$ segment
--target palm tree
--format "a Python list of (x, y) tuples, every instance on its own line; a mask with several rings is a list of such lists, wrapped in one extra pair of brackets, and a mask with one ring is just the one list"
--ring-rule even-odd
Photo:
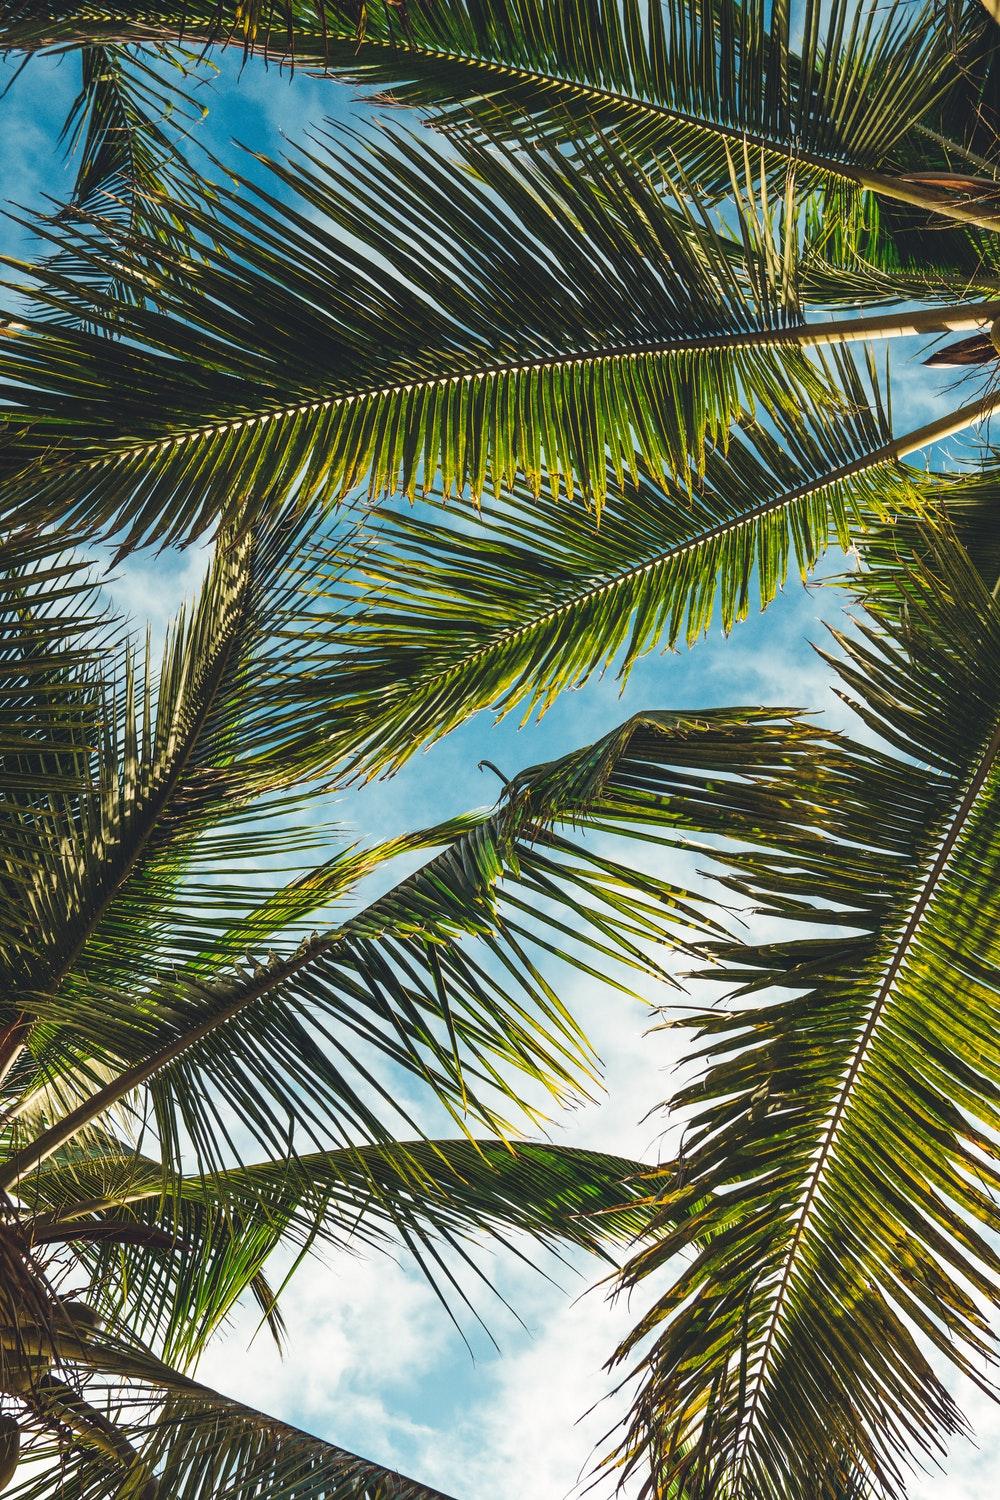
[[(612, 1461), (642, 1476), (646, 1494), (734, 1500), (902, 1494), (908, 1454), (933, 1451), (962, 1421), (940, 1373), (946, 1361), (982, 1384), (995, 1299), (996, 761), (996, 458), (986, 448), (971, 471), (903, 461), (996, 412), (1000, 350), (1000, 34), (978, 0), (911, 6), (807, 0), (802, 8), (718, 0), (356, 0), (136, 8), (22, 1), (0, 19), (4, 49), (82, 51), (82, 175), (70, 209), (40, 226), (47, 258), (11, 271), (20, 292), (1, 351), (0, 505), (12, 536), (178, 544), (218, 529), (220, 570), (290, 532), (298, 553), (319, 509), (355, 502), (364, 524), (323, 553), (345, 612), (318, 631), (299, 598), (260, 594), (256, 650), (301, 632), (317, 655), (300, 675), (275, 665), (278, 699), (242, 708), (264, 746), (234, 771), (227, 726), (213, 763), (236, 810), (319, 776), (379, 775), (483, 707), (532, 713), (598, 670), (735, 623), (835, 542), (861, 549), (864, 626), (840, 642), (840, 676), (865, 730), (856, 741), (817, 731), (793, 714), (642, 715), (598, 747), (513, 782), (490, 819), (425, 835), (448, 851), (365, 917), (239, 980), (232, 961), (391, 851), (347, 857), (163, 959), (161, 912), (185, 893), (117, 843), (140, 792), (159, 829), (161, 776), (137, 768), (158, 743), (140, 672), (129, 665), (113, 711), (83, 662), (72, 587), (53, 575), (57, 692), (46, 678), (38, 737), (59, 755), (17, 767), (12, 869), (50, 880), (39, 900), (63, 946), (71, 895), (89, 911), (71, 958), (129, 965), (142, 997), (122, 1009), (86, 998), (90, 967), (60, 1001), (37, 970), (19, 978), (8, 1073), (30, 1100), (0, 1179), (23, 1214), (67, 1218), (63, 1203), (25, 1197), (106, 1128), (109, 1109), (147, 1089), (168, 1182), (143, 1233), (180, 1235), (183, 1151), (195, 1150), (194, 1199), (221, 1178), (211, 1069), (191, 1061), (185, 1027), (217, 1015), (204, 1056), (226, 1067), (247, 1003), (326, 1004), (330, 953), (366, 1038), (496, 1135), (500, 1122), (469, 1077), (515, 1094), (510, 1068), (567, 1088), (573, 1043), (486, 892), (502, 876), (573, 905), (603, 886), (564, 832), (541, 870), (533, 835), (561, 819), (645, 831), (716, 852), (731, 897), (811, 929), (767, 945), (732, 936), (703, 895), (668, 891), (680, 927), (647, 924), (652, 891), (637, 874), (642, 904), (614, 900), (594, 939), (640, 965), (650, 936), (696, 947), (732, 995), (698, 1018), (700, 1071), (671, 1103), (687, 1122), (682, 1153), (640, 1190), (624, 1164), (588, 1164), (635, 1229), (654, 1223), (623, 1284), (656, 1275), (664, 1294), (618, 1353), (639, 1379), (631, 1423)], [(159, 129), (164, 50), (212, 43), (313, 67), (420, 110), (434, 130), (326, 131), (226, 186), (193, 175), (184, 140)], [(78, 1449), (81, 1494), (114, 1445), (136, 1494), (154, 1473), (205, 1489), (214, 1397), (163, 1373), (174, 1350), (153, 1313), (112, 1305), (113, 1335), (60, 1331), (43, 1287), (44, 1355), (149, 1392), (148, 1426)], [(289, 1179), (283, 1125), (306, 1098), (325, 1129), (347, 1108), (368, 1149), (416, 1160), (306, 1035), (276, 1089), (247, 1073), (233, 1091), (240, 1121), (279, 1162), (223, 1186), (238, 1206), (279, 1179), (295, 1231), (309, 1235), (329, 1178)], [(898, 432), (875, 344), (958, 334), (930, 357), (979, 379), (921, 428)], [(488, 944), (547, 1018), (540, 1034), (508, 1009), (489, 969), (452, 958), (458, 933)], [(353, 1493), (350, 1465), (334, 1481), (259, 1474), (242, 1493)], [(236, 1412), (227, 1473), (252, 1473), (271, 1440)], [(207, 799), (184, 790), (169, 859), (207, 829)], [(214, 1323), (199, 1294), (167, 1323), (189, 1352)], [(372, 963), (395, 1008), (391, 1034), (366, 1019)], [(559, 1234), (558, 1183), (541, 1179), (535, 1233)], [(180, 628), (160, 676), (172, 688), (192, 625)], [(491, 1000), (486, 1034), (463, 1007), (484, 983)], [(136, 876), (141, 919), (115, 917)]]

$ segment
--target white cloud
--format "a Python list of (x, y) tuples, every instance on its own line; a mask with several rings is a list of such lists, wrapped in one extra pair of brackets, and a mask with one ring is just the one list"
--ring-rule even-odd
[(158, 554), (145, 550), (131, 554), (117, 565), (106, 581), (105, 587), (115, 607), (131, 619), (136, 628), (149, 628), (154, 663), (157, 658), (169, 623), (180, 606), (195, 595), (209, 565), (211, 550), (207, 544), (198, 544), (184, 551), (167, 551)]
[[(332, 1256), (327, 1264), (307, 1263), (293, 1279), (282, 1305), (289, 1332), (289, 1355), (280, 1365), (265, 1333), (247, 1347), (253, 1322), (243, 1316), (231, 1335), (205, 1358), (199, 1377), (230, 1393), (466, 1500), (555, 1500), (574, 1491), (624, 1404), (602, 1401), (614, 1381), (602, 1367), (637, 1314), (635, 1307), (607, 1305), (604, 1287), (591, 1289), (610, 1269), (595, 1259), (579, 1257), (573, 1270), (545, 1261), (556, 1286), (506, 1252), (491, 1254), (486, 1269), (528, 1327), (522, 1330), (483, 1287), (473, 1299), (502, 1349), (498, 1356), (463, 1318), (476, 1352), (472, 1359), (420, 1273), (381, 1256), (364, 1261)], [(677, 1057), (671, 1032), (643, 1036), (652, 1017), (642, 1006), (593, 985), (577, 997), (576, 1011), (607, 1063), (608, 1098), (562, 1117), (552, 1135), (560, 1141), (654, 1161), (659, 1122), (640, 1118), (669, 1092), (665, 1070)], [(611, 1494), (609, 1483), (595, 1495)]]

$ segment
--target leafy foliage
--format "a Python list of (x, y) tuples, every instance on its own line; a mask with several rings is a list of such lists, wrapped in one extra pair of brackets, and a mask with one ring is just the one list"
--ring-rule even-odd
[(329, 0), (325, 3), (198, 4), (140, 19), (115, 6), (40, 5), (26, 0), (6, 16), (0, 46), (25, 49), (72, 45), (107, 32), (153, 42), (182, 33), (192, 40), (235, 41), (245, 47), (322, 66), (332, 74), (387, 88), (392, 102), (426, 107), (441, 125), (506, 134), (517, 143), (554, 139), (573, 145), (596, 127), (627, 141), (634, 152), (668, 150), (702, 180), (728, 185), (727, 146), (746, 141), (783, 165), (790, 160), (831, 177), (850, 179), (852, 167), (893, 165), (899, 145), (925, 116), (937, 125), (948, 109), (961, 127), (970, 115), (969, 59), (983, 57), (985, 20), (974, 7), (871, 8), (860, 14), (845, 0), (808, 0), (800, 16), (784, 5), (693, 0), (440, 0)]
[[(855, 1462), (883, 1494), (903, 1494), (905, 1456), (913, 1447), (933, 1455), (941, 1434), (962, 1430), (955, 1402), (928, 1359), (934, 1350), (981, 1386), (994, 1343), (984, 1309), (996, 1296), (1000, 1263), (992, 1240), (997, 1057), (990, 1040), (997, 993), (995, 792), (1000, 716), (991, 666), (1000, 628), (997, 605), (960, 548), (928, 537), (922, 564), (874, 563), (865, 585), (872, 623), (841, 639), (838, 669), (845, 695), (884, 748), (827, 735), (763, 787), (755, 765), (724, 764), (781, 807), (763, 828), (757, 810), (713, 806), (710, 822), (695, 805), (689, 826), (722, 831), (745, 848), (722, 856), (728, 885), (763, 914), (807, 924), (803, 936), (712, 946), (729, 998), (694, 1021), (701, 1076), (673, 1100), (688, 1116), (683, 1158), (664, 1174), (660, 1202), (677, 1224), (631, 1263), (626, 1283), (666, 1273), (672, 1283), (620, 1352), (624, 1357), (649, 1336), (630, 1444), (651, 1440), (667, 1468), (681, 1474), (694, 1495), (822, 1493)], [(685, 1247), (695, 1252), (672, 1277), (667, 1262)]]
[[(10, 313), (0, 324), (0, 1390), (43, 1468), (21, 1477), (19, 1496), (443, 1500), (427, 1487), (231, 1402), (184, 1374), (237, 1306), (250, 1299), (279, 1340), (281, 1278), (310, 1249), (405, 1248), (456, 1319), (475, 1307), (485, 1239), (526, 1256), (630, 1247), (621, 1287), (656, 1289), (657, 1301), (617, 1353), (637, 1380), (631, 1420), (611, 1461), (657, 1500), (896, 1500), (911, 1462), (963, 1429), (947, 1366), (988, 1388), (997, 1287), (997, 653), (996, 455), (987, 443), (931, 470), (901, 461), (997, 411), (998, 35), (977, 0), (881, 5), (863, 0), (250, 0), (156, 8), (15, 0), (0, 15), (0, 51), (80, 52), (81, 88), (65, 132), (80, 161), (74, 200), (42, 223), (43, 264), (8, 264)], [(566, 688), (741, 619), (834, 544), (854, 549), (866, 621), (838, 639), (840, 684), (862, 725), (855, 739), (822, 731), (792, 709), (638, 714), (591, 746), (507, 780), (497, 805), (381, 844), (346, 846), (309, 817), (320, 788), (389, 771), (479, 710), (541, 712)], [(688, 1078), (670, 1104), (685, 1127), (678, 1159), (656, 1167), (514, 1139), (516, 1125), (593, 1088), (597, 1065), (566, 1003), (576, 978), (598, 978), (626, 991), (665, 979), (664, 950), (728, 992), (693, 1014)], [(213, 189), (188, 166), (194, 68), (214, 44), (378, 90), (376, 107), (417, 106), (435, 132), (323, 133)], [(187, 543), (209, 534), (215, 546), (198, 600), (173, 623), (158, 667), (97, 596), (81, 546)], [(877, 339), (958, 333), (931, 363), (967, 361), (979, 394), (900, 434), (868, 344)], [(711, 859), (717, 887), (686, 889), (691, 854)], [(93, 1308), (65, 1295), (71, 1277), (86, 1280)], [(639, 842), (659, 855), (654, 873), (635, 868)], [(731, 904), (766, 933), (734, 929)]]
[[(330, 769), (336, 741), (319, 733), (296, 689), (311, 678), (336, 631), (313, 593), (318, 576), (337, 564), (286, 521), (269, 532), (221, 538), (197, 600), (168, 631), (159, 673), (136, 666), (129, 636), (96, 614), (94, 645), (80, 657), (80, 625), (43, 643), (29, 685), (46, 688), (21, 733), (51, 760), (64, 681), (92, 714), (70, 737), (59, 781), (26, 782), (21, 769), (31, 753), (15, 742), (2, 766), (10, 786), (5, 900), (0, 1165), (6, 1196), (0, 1244), (18, 1248), (0, 1295), (0, 1390), (20, 1401), (40, 1431), (74, 1435), (62, 1485), (110, 1494), (133, 1466), (179, 1493), (201, 1494), (210, 1453), (235, 1496), (271, 1492), (256, 1487), (281, 1481), (303, 1496), (352, 1493), (342, 1485), (387, 1485), (390, 1495), (431, 1493), (310, 1439), (274, 1445), (275, 1424), (237, 1411), (209, 1392), (205, 1413), (178, 1417), (161, 1393), (190, 1388), (162, 1383), (136, 1435), (128, 1360), (92, 1365), (96, 1311), (119, 1339), (144, 1337), (174, 1361), (191, 1361), (241, 1298), (252, 1294), (277, 1335), (281, 1325), (266, 1265), (282, 1247), (405, 1245), (447, 1302), (471, 1297), (459, 1273), (483, 1278), (471, 1241), (484, 1233), (594, 1250), (640, 1233), (647, 1219), (637, 1165), (591, 1153), (469, 1136), (469, 1118), (503, 1129), (499, 1104), (534, 1113), (531, 1083), (563, 1096), (593, 1077), (593, 1059), (553, 985), (553, 957), (570, 973), (656, 972), (655, 945), (695, 945), (711, 927), (667, 881), (631, 870), (586, 834), (661, 837), (642, 791), (617, 778), (631, 763), (631, 731), (517, 777), (496, 807), (371, 849), (348, 849), (282, 884), (236, 875), (247, 849), (262, 851), (253, 821)], [(364, 907), (309, 936), (302, 929), (393, 856), (439, 851)], [(395, 1139), (410, 1111), (405, 1075), (468, 1133), (460, 1140)], [(86, 1324), (56, 1291), (75, 1270), (94, 1288)], [(90, 1398), (87, 1369), (104, 1369), (122, 1407), (113, 1421)], [(244, 1166), (236, 1135), (271, 1150), (272, 1159)], [(12, 676), (13, 701), (28, 709), (20, 674)], [(219, 1403), (232, 1417), (232, 1436), (223, 1443)], [(215, 886), (196, 879), (207, 859)]]
[[(186, 214), (198, 238), (186, 256), (148, 239), (123, 247), (138, 254), (125, 303), (94, 299), (81, 328), (26, 327), (4, 350), (3, 464), (7, 511), (123, 530), (128, 541), (190, 539), (220, 515), (248, 524), (287, 497), (337, 499), (364, 482), (370, 491), (428, 492), (439, 476), (443, 494), (498, 489), (522, 473), (537, 492), (545, 479), (572, 496), (575, 483), (600, 507), (608, 462), (619, 476), (639, 456), (652, 473), (686, 473), (754, 399), (779, 414), (839, 398), (786, 333), (798, 325), (793, 266), (783, 264), (770, 209), (749, 225), (738, 265), (709, 219), (675, 201), (669, 177), (652, 178), (609, 148), (591, 159), (589, 175), (568, 174), (561, 156), (538, 154), (529, 163), (504, 150), (473, 147), (459, 176), (451, 153), (399, 133), (377, 142), (333, 140), (271, 168), (285, 203), (245, 181), (211, 213)], [(81, 286), (42, 270), (34, 294), (44, 308), (81, 312)], [(72, 232), (73, 254), (96, 269), (105, 261), (104, 225)]]
[(747, 615), (755, 587), (765, 607), (785, 581), (790, 561), (805, 578), (832, 537), (844, 546), (891, 514), (918, 513), (937, 500), (937, 485), (928, 475), (900, 464), (889, 447), (888, 417), (847, 359), (834, 366), (851, 411), (833, 422), (811, 413), (746, 422), (706, 456), (703, 476), (692, 491), (655, 480), (639, 466), (639, 480), (618, 485), (612, 475), (599, 527), (588, 513), (516, 488), (471, 524), (462, 514), (380, 508), (358, 535), (358, 557), (344, 597), (355, 590), (360, 602), (344, 631), (345, 651), (336, 676), (347, 719), (357, 723), (355, 764), (367, 772), (396, 766), (424, 742), (446, 732), (479, 708), (543, 712), (562, 691), (617, 663), (623, 679), (643, 652), (699, 639), (717, 618), (726, 632)]

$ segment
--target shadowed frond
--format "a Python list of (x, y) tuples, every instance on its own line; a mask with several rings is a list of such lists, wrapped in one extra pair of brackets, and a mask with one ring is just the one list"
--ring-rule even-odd
[[(1000, 1288), (1000, 1258), (994, 1241), (999, 1054), (995, 1042), (1000, 983), (997, 810), (1000, 739), (1000, 608), (957, 543), (927, 536), (922, 561), (876, 558), (863, 583), (871, 615), (854, 636), (840, 637), (837, 667), (844, 694), (883, 749), (830, 736), (770, 785), (783, 784), (782, 811), (763, 833), (757, 817), (730, 816), (721, 833), (757, 847), (723, 856), (727, 887), (748, 901), (753, 916), (807, 924), (805, 935), (716, 945), (711, 979), (729, 984), (729, 995), (694, 1020), (696, 1077), (672, 1101), (688, 1115), (683, 1153), (661, 1195), (665, 1214), (681, 1217), (626, 1272), (626, 1285), (663, 1275), (671, 1285), (618, 1353), (637, 1354), (642, 1384), (626, 1449), (638, 1464), (647, 1435), (697, 1499), (721, 1493), (752, 1500), (806, 1493), (823, 1497), (846, 1453), (882, 1496), (902, 1495), (910, 1456), (935, 1456), (963, 1423), (938, 1364), (944, 1362), (987, 1389), (996, 1352), (986, 1310)], [(757, 771), (730, 760), (725, 772), (757, 782)]]
[(28, 1400), (35, 1416), (36, 1437), (25, 1477), (7, 1492), (14, 1500), (47, 1500), (55, 1483), (62, 1500), (119, 1500), (127, 1495), (147, 1500), (282, 1500), (450, 1500), (441, 1492), (227, 1398), (175, 1372), (135, 1343), (123, 1344), (105, 1338), (81, 1340), (57, 1339), (60, 1375), (43, 1377)]
[(36, 806), (46, 791), (65, 785), (78, 791), (84, 756), (100, 718), (100, 686), (103, 657), (114, 638), (114, 626), (102, 612), (91, 568), (69, 552), (54, 552), (51, 539), (30, 531), (7, 534), (0, 543), (0, 815), (11, 820), (4, 840), (8, 851), (19, 809)]
[[(912, 209), (880, 203), (873, 195), (840, 189), (809, 205), (800, 270), (802, 296), (819, 305), (858, 307), (912, 301), (948, 303), (971, 295), (994, 296), (1000, 284), (1000, 236), (959, 228), (929, 233), (927, 217)], [(1000, 180), (996, 198), (1000, 205)]]
[[(80, 315), (86, 318), (90, 300), (103, 294), (130, 297), (135, 287), (115, 273), (123, 241), (142, 236), (179, 246), (186, 237), (182, 232), (184, 208), (196, 202), (208, 205), (215, 194), (210, 182), (193, 170), (181, 146), (190, 140), (190, 129), (208, 110), (186, 94), (198, 78), (199, 59), (179, 47), (163, 48), (154, 55), (132, 48), (108, 44), (80, 49), (81, 85), (62, 132), (68, 156), (76, 161), (76, 177), (70, 202), (52, 210), (56, 222), (72, 222), (76, 215), (107, 223), (109, 230), (102, 263), (75, 255), (71, 245), (56, 250), (51, 269), (65, 288), (92, 283), (79, 297)], [(51, 312), (57, 320), (75, 316), (68, 306)]]
[[(325, 565), (317, 552), (311, 565), (291, 565), (299, 531), (279, 522), (276, 532), (220, 545), (194, 608), (181, 613), (167, 639), (159, 672), (140, 660), (122, 631), (98, 665), (102, 680), (91, 689), (87, 740), (73, 751), (71, 789), (6, 808), (8, 863), (0, 945), (3, 979), (3, 1024), (10, 1029), (3, 1047), (2, 1077), (30, 1038), (35, 996), (58, 990), (69, 1007), (79, 986), (86, 992), (141, 989), (168, 957), (200, 952), (206, 937), (206, 892), (181, 883), (210, 861), (216, 880), (223, 864), (246, 853), (256, 804), (332, 767), (326, 707), (311, 710), (295, 689), (317, 662), (305, 599)], [(32, 726), (23, 700), (24, 733), (52, 748), (60, 744), (49, 723), (59, 689), (59, 665), (45, 658), (36, 691), (42, 700), (42, 729)], [(256, 828), (251, 845), (262, 858), (275, 840)], [(282, 843), (291, 848), (302, 838), (286, 831)]]
[(33, 1243), (66, 1245), (97, 1292), (96, 1305), (113, 1326), (125, 1326), (176, 1363), (196, 1356), (246, 1291), (254, 1292), (270, 1314), (275, 1300), (260, 1279), (275, 1250), (406, 1250), (427, 1276), (450, 1312), (450, 1297), (473, 1308), (477, 1285), (490, 1291), (490, 1278), (473, 1253), (475, 1245), (505, 1245), (529, 1263), (540, 1248), (556, 1256), (570, 1246), (607, 1256), (609, 1246), (639, 1239), (648, 1220), (641, 1164), (592, 1152), (546, 1144), (509, 1144), (488, 1140), (418, 1140), (328, 1152), (234, 1168), (208, 1176), (165, 1180), (162, 1164), (108, 1138), (105, 1145), (59, 1153), (23, 1187)]
[(136, 7), (123, 3), (81, 4), (74, 0), (12, 0), (5, 6), (0, 37), (0, 51), (70, 50), (86, 43), (100, 44), (145, 41), (166, 44), (180, 37), (198, 46), (236, 44), (248, 56), (255, 53), (289, 60), (299, 50), (304, 61), (321, 61), (326, 39), (357, 43), (363, 34), (370, 0), (234, 0), (185, 0), (185, 4), (146, 6), (137, 14)]
[(833, 366), (849, 409), (840, 417), (815, 421), (811, 413), (732, 429), (725, 447), (710, 452), (694, 492), (647, 477), (618, 486), (611, 476), (599, 525), (588, 511), (535, 497), (523, 485), (490, 506), (479, 519), (453, 513), (377, 511), (361, 534), (353, 578), (361, 605), (343, 626), (344, 657), (329, 688), (343, 697), (346, 741), (353, 743), (354, 767), (367, 774), (393, 766), (479, 709), (543, 713), (560, 692), (615, 664), (623, 680), (642, 653), (697, 640), (715, 621), (727, 632), (749, 612), (753, 591), (766, 606), (784, 582), (790, 562), (803, 579), (832, 538), (845, 548), (877, 521), (922, 511), (935, 486), (927, 474), (899, 463), (880, 402), (846, 359)]
[[(947, 518), (947, 526), (962, 546), (989, 589), (993, 590), (1000, 579), (1000, 534), (997, 523), (1000, 512), (1000, 471), (995, 450), (979, 452), (977, 467), (937, 475), (928, 498)], [(855, 581), (863, 593), (869, 573), (876, 572), (902, 583), (913, 557), (932, 558), (934, 536), (928, 530), (926, 517), (899, 515), (891, 526), (876, 526), (858, 542), (858, 550), (864, 566)], [(885, 588), (880, 597), (880, 609), (883, 614), (891, 608), (891, 588)], [(899, 590), (899, 602), (902, 607), (906, 592)]]
[[(420, 106), (447, 129), (491, 132), (519, 142), (575, 142), (596, 129), (614, 133), (638, 154), (669, 152), (703, 183), (727, 187), (727, 151), (734, 143), (762, 151), (783, 170), (790, 162), (824, 180), (878, 181), (880, 192), (920, 198), (919, 191), (892, 176), (897, 148), (926, 116), (938, 127), (953, 120), (962, 144), (969, 57), (987, 23), (969, 7), (942, 12), (939, 6), (856, 5), (850, 0), (807, 0), (803, 7), (720, 0), (357, 0), (327, 0), (327, 4), (191, 5), (138, 17), (117, 6), (15, 5), (0, 30), (0, 48), (70, 47), (105, 37), (163, 42), (182, 32), (192, 41), (232, 41), (261, 53), (311, 64), (335, 76), (382, 88), (387, 102)], [(953, 92), (962, 99), (945, 112)]]
[(176, 48), (157, 55), (157, 66), (153, 68), (140, 51), (111, 46), (84, 50), (81, 55), (81, 88), (62, 132), (68, 155), (76, 160), (77, 172), (71, 204), (79, 211), (120, 219), (128, 229), (156, 226), (156, 210), (166, 206), (162, 200), (170, 195), (176, 208), (183, 197), (185, 174), (183, 159), (178, 156), (177, 132), (204, 113), (183, 92), (179, 80), (189, 81), (196, 58)]

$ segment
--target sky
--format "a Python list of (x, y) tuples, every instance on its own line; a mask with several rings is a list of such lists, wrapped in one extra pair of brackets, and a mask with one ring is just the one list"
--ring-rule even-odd
[[(547, 1269), (553, 1282), (507, 1255), (496, 1256), (492, 1272), (525, 1326), (484, 1294), (476, 1301), (500, 1348), (468, 1328), (471, 1354), (416, 1270), (386, 1257), (308, 1262), (294, 1278), (282, 1304), (290, 1338), (283, 1362), (251, 1318), (239, 1318), (204, 1361), (199, 1376), (220, 1389), (465, 1500), (555, 1500), (573, 1494), (621, 1403), (603, 1399), (612, 1382), (601, 1368), (637, 1309), (610, 1305), (595, 1283), (605, 1272), (597, 1261)], [(542, 722), (517, 731), (515, 718), (496, 726), (483, 714), (412, 762), (397, 777), (337, 799), (330, 812), (370, 842), (493, 800), (496, 785), (476, 767), (485, 756), (509, 773), (589, 742), (639, 709), (767, 704), (807, 707), (838, 727), (847, 726), (846, 712), (832, 694), (829, 670), (810, 644), (824, 639), (824, 621), (841, 621), (842, 597), (830, 587), (804, 588), (793, 579), (764, 616), (754, 615), (725, 642), (717, 630), (692, 651), (643, 659), (623, 692), (608, 678), (562, 696)], [(606, 1097), (556, 1123), (553, 1138), (655, 1162), (667, 1123), (659, 1109), (679, 1060), (669, 1032), (651, 1031), (652, 1011), (589, 981), (571, 994), (572, 1005), (605, 1062)], [(70, 172), (58, 153), (57, 136), (77, 86), (74, 61), (35, 62), (0, 101), (0, 193), (7, 219), (0, 227), (0, 250), (30, 255), (30, 239), (14, 218), (67, 186)], [(232, 138), (272, 155), (329, 116), (364, 120), (366, 112), (343, 86), (220, 58), (218, 74), (197, 95), (208, 112), (199, 129), (217, 152)], [(117, 570), (111, 586), (117, 603), (160, 635), (175, 605), (197, 586), (207, 555), (198, 547), (179, 555), (138, 554)], [(980, 1397), (965, 1401), (982, 1446), (956, 1445), (942, 1474), (914, 1480), (912, 1500), (979, 1500), (1000, 1457), (1000, 1415)], [(911, 340), (894, 349), (895, 427), (902, 432), (941, 414), (944, 385), (920, 369)], [(13, 74), (0, 65), (0, 90)]]

